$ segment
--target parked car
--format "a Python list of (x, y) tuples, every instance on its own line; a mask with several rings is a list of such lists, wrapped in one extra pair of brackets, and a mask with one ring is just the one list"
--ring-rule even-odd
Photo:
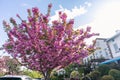
[(1, 77), (0, 76), (0, 80), (32, 80), (32, 78), (28, 76), (24, 75), (6, 75)]
[(40, 78), (34, 78), (31, 80), (43, 80)]
[(44, 78), (34, 78), (31, 80), (44, 80)]

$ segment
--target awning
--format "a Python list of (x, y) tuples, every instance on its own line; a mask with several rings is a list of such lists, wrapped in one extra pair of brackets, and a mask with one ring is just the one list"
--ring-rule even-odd
[(116, 57), (118, 58), (115, 58), (108, 60), (105, 61), (100, 63), (101, 64), (105, 64), (113, 62), (120, 60), (120, 57)]

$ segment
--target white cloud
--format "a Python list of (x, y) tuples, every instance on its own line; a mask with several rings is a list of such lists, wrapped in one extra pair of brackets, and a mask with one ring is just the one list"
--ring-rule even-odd
[(85, 2), (85, 3), (89, 8), (92, 4), (90, 2)]
[[(50, 17), (51, 21), (58, 19), (58, 13), (59, 11), (64, 12), (67, 14), (67, 19), (72, 19), (78, 16), (80, 16), (86, 13), (87, 11), (87, 9), (86, 8), (91, 5), (90, 3), (86, 2), (84, 6), (79, 5), (81, 6), (80, 7), (74, 6), (74, 8), (70, 10), (62, 7), (62, 5), (59, 5), (60, 9), (55, 11), (55, 16), (54, 14), (51, 18)], [(87, 6), (86, 7), (86, 5), (87, 5)]]
[(83, 27), (90, 26), (92, 27), (92, 31), (95, 32), (101, 33), (100, 34), (99, 38), (100, 37), (107, 38), (112, 37), (115, 33), (116, 30), (120, 30), (120, 4), (119, 6), (120, 2), (107, 2), (106, 4), (102, 5), (101, 6), (99, 9), (96, 9), (97, 11), (95, 15), (94, 14), (95, 18), (95, 19), (89, 23), (85, 25), (79, 27), (79, 28)]

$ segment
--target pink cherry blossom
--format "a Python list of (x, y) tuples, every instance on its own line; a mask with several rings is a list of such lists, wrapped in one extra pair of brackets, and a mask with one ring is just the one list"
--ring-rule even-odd
[[(24, 21), (21, 19), (19, 15), (16, 15), (23, 21), (20, 23), (16, 23), (16, 21), (12, 18), (11, 17), (11, 21), (13, 25), (12, 27), (10, 26), (9, 25), (10, 29), (8, 29), (8, 23), (4, 21), (3, 23), (5, 27), (6, 25), (5, 29), (7, 29), (7, 32), (9, 40), (8, 41), (4, 43), (3, 48), (10, 54), (14, 57), (18, 59), (20, 58), (23, 65), (29, 66), (28, 67), (28, 68), (36, 70), (42, 72), (46, 80), (50, 77), (48, 76), (52, 70), (59, 67), (59, 68), (63, 68), (72, 63), (78, 63), (82, 62), (80, 60), (86, 56), (89, 52), (88, 48), (92, 49), (91, 48), (90, 46), (89, 48), (85, 42), (85, 39), (87, 39), (98, 34), (94, 33), (90, 33), (90, 27), (86, 27), (88, 28), (86, 30), (82, 29), (74, 30), (73, 28), (74, 20), (67, 20), (67, 16), (66, 13), (64, 13), (60, 12), (59, 20), (51, 21), (54, 23), (50, 25), (49, 24), (49, 16), (47, 15), (43, 15), (36, 6), (31, 10), (29, 8), (28, 13), (28, 20)], [(51, 3), (49, 6), (48, 4), (48, 8), (50, 8), (52, 7)], [(49, 9), (48, 12), (50, 11)]]

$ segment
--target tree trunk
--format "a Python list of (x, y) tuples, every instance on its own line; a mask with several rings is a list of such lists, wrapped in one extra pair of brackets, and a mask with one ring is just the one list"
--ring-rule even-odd
[(46, 80), (50, 80), (50, 72), (48, 71), (44, 73), (44, 79)]

